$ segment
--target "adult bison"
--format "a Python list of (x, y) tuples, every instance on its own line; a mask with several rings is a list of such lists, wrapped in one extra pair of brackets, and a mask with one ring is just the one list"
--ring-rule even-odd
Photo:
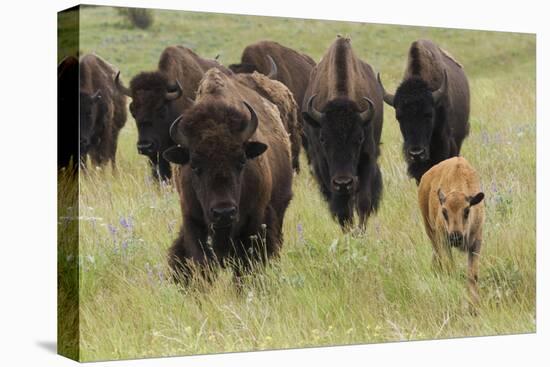
[(285, 212), (291, 198), (292, 173), (290, 143), (276, 107), (252, 90), (217, 69), (211, 69), (205, 75), (199, 87), (195, 104), (174, 122), (170, 130), (171, 137), (178, 144), (163, 153), (165, 158), (176, 165), (175, 182), (180, 198), (183, 222), (179, 237), (174, 242), (169, 253), (169, 263), (174, 272), (188, 279), (194, 268), (204, 270), (212, 265), (231, 266), (237, 279), (255, 263), (263, 263), (270, 257), (277, 254), (282, 242), (282, 225)]
[(350, 39), (339, 36), (326, 52), (319, 64), (312, 71), (302, 108), (305, 123), (305, 134), (309, 142), (311, 161), (314, 174), (324, 198), (329, 202), (330, 210), (343, 228), (353, 224), (354, 207), (356, 208), (360, 219), (360, 226), (364, 229), (368, 216), (378, 208), (382, 190), (382, 176), (377, 162), (383, 119), (383, 109), (382, 94), (371, 66), (358, 58), (353, 51)]
[[(308, 84), (310, 72), (316, 64), (312, 58), (305, 54), (279, 44), (279, 43), (265, 40), (248, 46), (243, 50), (240, 64), (233, 64), (228, 66), (234, 73), (250, 73), (257, 71), (274, 79), (279, 81), (289, 88), (292, 93), (299, 108), (299, 113), (300, 131), (302, 128), (301, 107), (305, 92)], [(302, 136), (304, 148), (307, 150), (307, 140)]]
[(68, 169), (75, 173), (78, 162), (78, 138), (79, 130), (77, 122), (79, 117), (79, 102), (78, 98), (79, 80), (79, 62), (77, 57), (73, 56), (66, 56), (58, 65), (58, 97), (57, 101), (58, 107), (58, 170), (64, 169)]
[(117, 71), (113, 66), (97, 55), (89, 54), (82, 57), (79, 64), (80, 90), (80, 158), (84, 165), (89, 155), (93, 165), (100, 166), (110, 161), (114, 169), (116, 166), (116, 151), (119, 132), (125, 124), (127, 116), (126, 107), (126, 97), (117, 90), (113, 82), (113, 78)]
[(169, 46), (162, 53), (160, 57), (157, 71), (143, 72), (137, 75), (131, 80), (129, 88), (124, 87), (117, 74), (116, 83), (121, 92), (132, 98), (130, 106), (130, 111), (136, 122), (138, 133), (137, 149), (139, 154), (147, 156), (151, 165), (153, 177), (162, 180), (170, 180), (172, 173), (169, 163), (162, 157), (161, 153), (168, 148), (173, 145), (169, 135), (170, 124), (192, 104), (199, 82), (207, 70), (213, 67), (223, 68), (217, 61), (203, 58), (185, 46)]
[[(409, 50), (408, 61), (403, 80), (393, 96), (384, 90), (384, 101), (395, 108), (396, 114), (404, 140), (403, 149), (404, 155), (408, 165), (408, 174), (415, 179), (418, 185), (423, 174), (434, 165), (448, 158), (459, 155), (462, 143), (469, 132), (469, 122), (470, 100), (468, 80), (461, 65), (448, 53), (429, 40), (419, 40), (412, 43)], [(383, 89), (379, 75), (379, 82)]]

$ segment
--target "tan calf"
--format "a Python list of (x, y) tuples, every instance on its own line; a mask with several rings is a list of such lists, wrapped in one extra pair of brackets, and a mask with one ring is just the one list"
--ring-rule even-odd
[(419, 188), (418, 197), (426, 231), (433, 245), (434, 254), (433, 259), (435, 267), (450, 270), (454, 265), (450, 248), (455, 247), (462, 251), (468, 251), (468, 287), (472, 303), (476, 305), (479, 301), (477, 284), (479, 268), (479, 258), (482, 241), (482, 228), (484, 220), (484, 206), (483, 202), (484, 194), (480, 188), (480, 181), (477, 173), (469, 163), (463, 157), (453, 157), (434, 166), (422, 176)]

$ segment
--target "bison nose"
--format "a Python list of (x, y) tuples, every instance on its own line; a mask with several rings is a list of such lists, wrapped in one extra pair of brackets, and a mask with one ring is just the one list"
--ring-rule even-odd
[(457, 231), (453, 231), (449, 236), (449, 239), (452, 245), (456, 246), (461, 244), (463, 241), (463, 237), (462, 233)]
[(237, 213), (237, 208), (234, 206), (225, 206), (223, 207), (217, 207), (211, 208), (211, 212), (214, 223), (223, 225), (230, 224), (234, 221)]
[(137, 149), (139, 154), (149, 154), (153, 152), (154, 152), (155, 145), (153, 142), (149, 141), (138, 141), (137, 145)]
[(412, 146), (408, 151), (410, 157), (414, 160), (422, 160), (426, 159), (426, 150), (423, 148), (419, 146)]
[(333, 178), (332, 183), (336, 191), (340, 192), (347, 193), (351, 191), (353, 186), (353, 178), (345, 176), (339, 176), (341, 177), (337, 177)]

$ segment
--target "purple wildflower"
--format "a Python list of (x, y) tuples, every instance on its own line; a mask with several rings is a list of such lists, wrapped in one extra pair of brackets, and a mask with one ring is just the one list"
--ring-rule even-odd
[(482, 141), (484, 145), (488, 144), (489, 142), (489, 133), (488, 135), (487, 131), (483, 131), (482, 134)]
[(131, 231), (133, 226), (132, 218), (130, 217), (126, 218), (121, 216), (120, 221), (121, 226), (127, 230)]
[(118, 230), (117, 229), (116, 227), (110, 224), (108, 224), (108, 229), (111, 234), (113, 238), (115, 238)]
[(298, 241), (301, 243), (305, 242), (304, 241), (304, 232), (303, 225), (300, 223), (297, 224)]

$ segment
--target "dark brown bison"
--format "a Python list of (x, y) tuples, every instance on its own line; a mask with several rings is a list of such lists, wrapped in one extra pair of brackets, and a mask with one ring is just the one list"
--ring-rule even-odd
[(383, 109), (382, 94), (371, 66), (358, 58), (353, 51), (350, 39), (338, 37), (326, 52), (319, 64), (312, 71), (302, 108), (305, 122), (304, 131), (309, 143), (309, 152), (314, 174), (324, 198), (329, 202), (330, 210), (343, 228), (353, 224), (354, 207), (356, 208), (360, 219), (360, 226), (364, 229), (368, 216), (378, 208), (382, 190), (382, 176), (377, 162), (383, 121)]
[(119, 133), (126, 121), (127, 116), (126, 107), (126, 97), (117, 90), (114, 84), (113, 79), (117, 72), (114, 67), (97, 55), (89, 54), (82, 57), (80, 61), (80, 95), (80, 160), (85, 164), (87, 156), (91, 157), (92, 164), (98, 166), (103, 165), (110, 161), (114, 169), (116, 166), (116, 152)]
[(470, 101), (468, 81), (461, 65), (448, 53), (429, 40), (420, 40), (412, 43), (409, 51), (407, 68), (403, 80), (394, 95), (384, 92), (384, 101), (395, 108), (396, 114), (404, 140), (403, 149), (404, 155), (408, 165), (408, 174), (415, 179), (418, 185), (423, 174), (434, 165), (448, 158), (459, 155), (462, 143), (469, 132), (469, 121)]
[(298, 107), (290, 90), (283, 84), (277, 80), (273, 80), (266, 76), (257, 72), (250, 74), (236, 74), (235, 79), (258, 93), (272, 103), (278, 108), (281, 120), (285, 128), (289, 135), (291, 146), (293, 168), (299, 173), (299, 157), (301, 145), (301, 137), (302, 133), (301, 124), (298, 119)]
[(77, 167), (79, 151), (78, 143), (79, 127), (78, 129), (79, 107), (78, 93), (79, 85), (79, 62), (76, 56), (67, 56), (58, 65), (58, 96), (57, 100), (58, 108), (58, 169), (66, 168), (71, 170)]
[(276, 107), (258, 94), (217, 69), (211, 69), (205, 75), (199, 87), (195, 104), (176, 120), (171, 128), (171, 137), (178, 144), (164, 152), (164, 157), (176, 165), (175, 184), (179, 194), (183, 218), (183, 223), (180, 234), (169, 251), (169, 263), (174, 272), (188, 278), (192, 273), (192, 268), (204, 269), (215, 264), (232, 267), (237, 278), (257, 262), (263, 263), (271, 256), (276, 255), (282, 243), (282, 225), (285, 212), (291, 198), (292, 173), (290, 143)]
[[(250, 73), (257, 71), (265, 75), (270, 75), (271, 78), (279, 81), (286, 85), (293, 95), (299, 108), (299, 120), (302, 127), (301, 108), (305, 92), (308, 84), (310, 72), (316, 64), (312, 58), (305, 54), (301, 53), (272, 41), (260, 41), (260, 42), (247, 46), (243, 51), (240, 64), (229, 65), (229, 68), (236, 73)], [(304, 138), (302, 143), (307, 152), (307, 142)]]
[(138, 133), (137, 152), (148, 157), (152, 168), (152, 173), (155, 178), (168, 181), (172, 175), (169, 163), (162, 157), (161, 153), (174, 144), (169, 137), (169, 129), (172, 122), (188, 108), (190, 107), (199, 83), (205, 72), (212, 67), (218, 67), (230, 72), (214, 60), (204, 59), (188, 48), (181, 46), (169, 46), (161, 53), (157, 71), (139, 73), (131, 80), (129, 89), (124, 86), (117, 75), (116, 84), (122, 92), (132, 98), (130, 106), (130, 111), (136, 122)]

